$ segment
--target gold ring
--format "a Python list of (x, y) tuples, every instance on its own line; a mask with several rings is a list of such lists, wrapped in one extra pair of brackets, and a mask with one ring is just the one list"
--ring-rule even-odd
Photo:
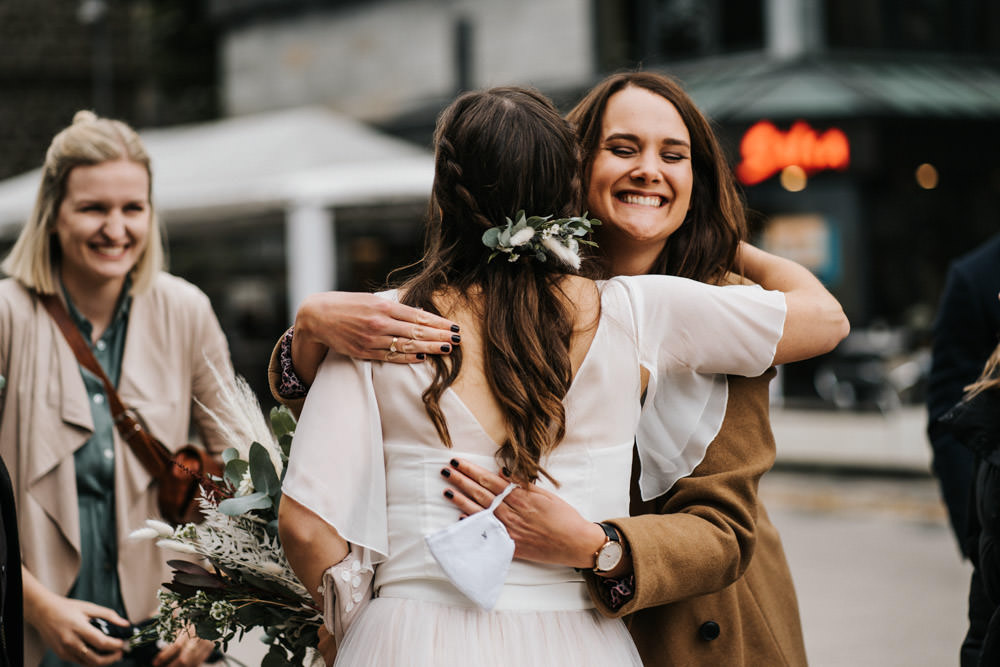
[(398, 341), (398, 337), (393, 337), (389, 350), (390, 353), (395, 353), (397, 352), (397, 348), (396, 346)]
[(385, 361), (390, 361), (396, 353), (392, 350), (391, 349), (386, 352), (385, 357), (384, 356)]

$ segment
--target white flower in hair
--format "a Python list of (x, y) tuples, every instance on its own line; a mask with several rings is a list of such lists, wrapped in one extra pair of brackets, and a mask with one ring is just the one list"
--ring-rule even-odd
[(568, 247), (563, 245), (558, 239), (558, 237), (546, 237), (541, 242), (544, 247), (555, 257), (565, 264), (575, 269), (579, 269), (581, 262), (580, 256)]
[(523, 245), (529, 242), (535, 235), (535, 230), (531, 227), (525, 227), (510, 237), (510, 245), (515, 248)]
[(482, 243), (493, 251), (487, 261), (492, 260), (497, 254), (507, 253), (509, 262), (517, 262), (523, 255), (544, 262), (551, 256), (575, 270), (580, 268), (581, 262), (579, 252), (581, 243), (593, 246), (598, 244), (585, 238), (600, 221), (583, 216), (555, 219), (550, 216), (543, 217), (535, 216), (527, 217), (522, 209), (515, 217), (516, 221), (506, 217), (506, 224), (488, 229), (482, 236)]

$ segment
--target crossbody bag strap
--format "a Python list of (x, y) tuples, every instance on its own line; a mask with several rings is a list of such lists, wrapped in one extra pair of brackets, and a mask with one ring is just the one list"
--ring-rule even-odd
[(120, 435), (150, 474), (159, 480), (166, 473), (170, 465), (171, 454), (165, 446), (144, 429), (142, 425), (130, 414), (121, 401), (115, 389), (78, 329), (71, 319), (65, 307), (56, 295), (49, 294), (39, 294), (39, 299), (61, 331), (79, 363), (102, 381), (116, 428)]

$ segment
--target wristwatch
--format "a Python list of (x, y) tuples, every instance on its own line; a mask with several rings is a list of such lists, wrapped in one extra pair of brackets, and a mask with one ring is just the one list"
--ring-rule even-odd
[(598, 574), (610, 572), (616, 568), (621, 561), (624, 554), (624, 548), (622, 544), (620, 535), (614, 526), (606, 523), (598, 523), (605, 533), (606, 537), (606, 541), (594, 554), (594, 564), (593, 571)]

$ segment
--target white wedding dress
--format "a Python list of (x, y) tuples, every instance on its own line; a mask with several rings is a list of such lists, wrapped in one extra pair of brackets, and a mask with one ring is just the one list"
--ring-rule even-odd
[[(337, 665), (468, 667), (512, 665), (519, 667), (641, 665), (623, 622), (597, 614), (580, 575), (571, 568), (514, 560), (494, 611), (482, 611), (452, 585), (426, 548), (424, 537), (457, 521), (459, 512), (442, 494), (448, 483), (439, 472), (456, 455), (494, 470), (496, 446), (455, 393), (448, 389), (440, 402), (455, 447), (443, 447), (420, 399), (433, 374), (430, 364), (401, 365), (355, 361), (331, 354), (323, 363), (306, 401), (293, 443), (284, 492), (320, 516), (376, 564), (375, 598), (350, 628), (338, 652)], [(592, 521), (627, 515), (633, 443), (639, 444), (644, 496), (655, 497), (695, 466), (721, 424), (726, 402), (725, 379), (711, 373), (761, 374), (771, 364), (785, 318), (784, 296), (755, 287), (712, 287), (680, 278), (644, 275), (601, 282), (601, 315), (595, 336), (566, 396), (566, 437), (542, 464), (561, 484), (555, 491)], [(640, 365), (652, 371), (644, 415), (640, 414)], [(665, 405), (678, 411), (676, 421), (659, 414)]]

